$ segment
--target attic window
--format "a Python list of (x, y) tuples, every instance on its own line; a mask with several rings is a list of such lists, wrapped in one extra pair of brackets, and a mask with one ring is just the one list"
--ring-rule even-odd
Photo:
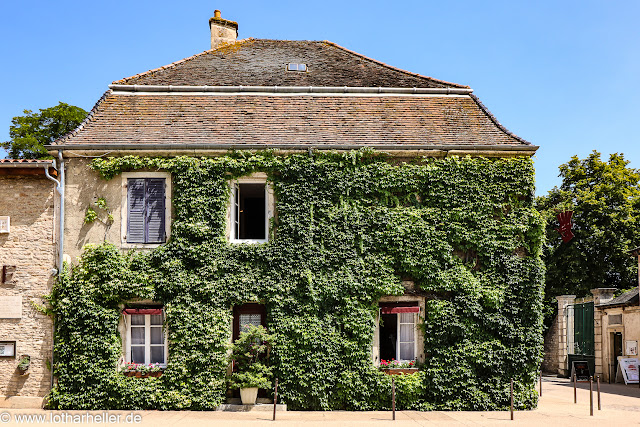
[(294, 71), (305, 72), (307, 71), (307, 67), (306, 64), (290, 63), (287, 66), (287, 71)]

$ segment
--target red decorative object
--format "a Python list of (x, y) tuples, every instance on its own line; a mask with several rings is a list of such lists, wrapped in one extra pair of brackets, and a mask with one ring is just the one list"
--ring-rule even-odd
[(558, 214), (557, 218), (560, 225), (556, 230), (560, 233), (562, 239), (565, 243), (570, 241), (574, 236), (571, 230), (572, 228), (572, 224), (571, 220), (573, 212), (571, 211), (565, 211)]

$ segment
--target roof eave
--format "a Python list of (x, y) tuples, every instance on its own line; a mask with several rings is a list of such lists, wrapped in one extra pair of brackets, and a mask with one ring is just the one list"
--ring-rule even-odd
[(46, 167), (53, 168), (53, 164), (52, 160), (47, 162), (27, 163), (6, 163), (0, 162), (0, 168), (23, 169), (28, 169), (37, 168), (42, 169)]
[(115, 150), (122, 151), (135, 150), (156, 151), (179, 150), (266, 150), (270, 149), (283, 150), (306, 150), (310, 149), (319, 150), (355, 150), (363, 148), (371, 148), (382, 151), (418, 151), (422, 150), (429, 151), (440, 151), (449, 152), (453, 151), (480, 152), (488, 152), (492, 151), (497, 153), (522, 152), (534, 154), (539, 147), (534, 145), (439, 145), (427, 144), (423, 145), (413, 144), (409, 145), (369, 144), (261, 144), (241, 144), (193, 143), (149, 144), (125, 143), (123, 144), (72, 144), (44, 145), (49, 150), (79, 150), (98, 151)]

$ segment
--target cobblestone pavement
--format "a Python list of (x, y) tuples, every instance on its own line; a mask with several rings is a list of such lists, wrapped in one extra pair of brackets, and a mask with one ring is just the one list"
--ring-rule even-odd
[[(512, 422), (509, 412), (430, 412), (400, 411), (396, 413), (396, 422), (392, 421), (392, 412), (350, 412), (342, 411), (320, 412), (308, 412), (290, 411), (277, 413), (277, 421), (272, 421), (272, 411), (233, 412), (121, 411), (91, 411), (92, 419), (87, 418), (87, 411), (60, 411), (0, 409), (0, 426), (57, 424), (62, 425), (104, 425), (113, 424), (124, 425), (188, 427), (221, 426), (240, 427), (281, 425), (286, 426), (379, 426), (388, 425), (401, 427), (410, 426), (480, 426), (509, 425), (532, 426), (617, 426), (640, 425), (640, 389), (637, 385), (601, 384), (601, 400), (602, 410), (597, 410), (597, 395), (594, 388), (594, 415), (590, 417), (589, 384), (578, 384), (577, 395), (577, 404), (573, 404), (573, 387), (569, 380), (552, 377), (543, 377), (543, 392), (538, 409), (530, 411), (516, 411)], [(33, 420), (18, 419), (26, 415), (39, 416), (41, 421)], [(80, 417), (85, 414), (84, 422), (77, 423), (68, 416)]]

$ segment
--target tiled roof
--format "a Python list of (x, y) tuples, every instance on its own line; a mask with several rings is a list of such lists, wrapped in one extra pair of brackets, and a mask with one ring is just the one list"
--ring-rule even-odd
[(600, 305), (601, 306), (606, 306), (627, 305), (638, 305), (639, 301), (638, 300), (638, 287), (624, 293), (610, 301)]
[[(118, 84), (143, 85), (240, 86), (320, 86), (431, 88), (468, 88), (466, 86), (423, 76), (396, 68), (366, 57), (327, 41), (286, 41), (280, 40), (246, 39), (198, 54), (165, 66), (114, 82)], [(302, 63), (307, 65), (309, 72), (289, 72), (285, 70), (288, 63)]]
[(218, 144), (239, 146), (262, 145), (267, 149), (271, 145), (295, 144), (321, 148), (332, 144), (362, 146), (372, 145), (425, 146), (459, 145), (467, 147), (490, 146), (532, 147), (529, 143), (508, 132), (495, 119), (474, 96), (279, 96), (235, 94), (227, 95), (149, 93), (131, 94), (108, 91), (93, 109), (85, 122), (74, 132), (56, 141), (54, 145), (72, 145), (101, 144), (106, 148), (121, 144)]

